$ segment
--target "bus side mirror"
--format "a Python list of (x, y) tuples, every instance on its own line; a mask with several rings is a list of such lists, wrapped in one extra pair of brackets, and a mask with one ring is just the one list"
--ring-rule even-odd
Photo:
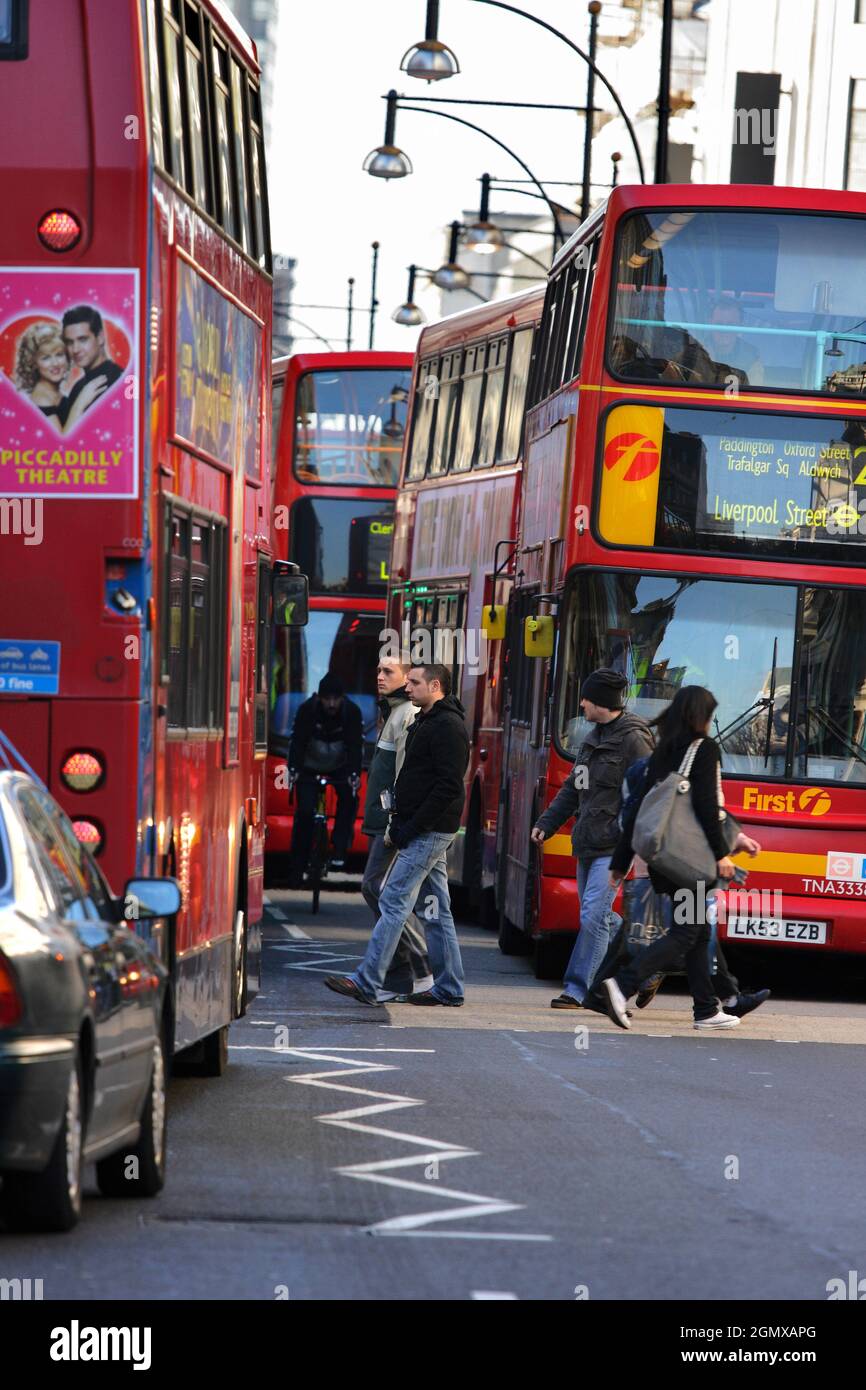
[(272, 594), (273, 622), (276, 627), (299, 627), (308, 624), (309, 581), (306, 575), (275, 572), (272, 581)]
[(524, 654), (529, 657), (548, 658), (553, 655), (554, 639), (554, 620), (552, 616), (542, 616), (538, 617), (526, 617), (524, 624)]
[(485, 605), (482, 612), (482, 632), (487, 640), (497, 640), (504, 639), (506, 632), (506, 605)]

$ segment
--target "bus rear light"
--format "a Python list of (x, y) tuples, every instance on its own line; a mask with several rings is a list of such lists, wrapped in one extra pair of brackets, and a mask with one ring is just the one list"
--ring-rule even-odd
[(80, 751), (71, 754), (64, 762), (61, 769), (61, 777), (66, 786), (71, 790), (79, 792), (87, 792), (94, 789), (101, 781), (104, 773), (104, 767), (100, 760), (92, 753)]
[(0, 1028), (13, 1026), (20, 1020), (22, 1013), (21, 1001), (12, 971), (4, 955), (0, 952)]
[(102, 833), (96, 824), (92, 821), (79, 819), (72, 822), (74, 831), (78, 840), (89, 848), (96, 856), (102, 847), (103, 839)]
[(45, 214), (38, 225), (38, 234), (42, 243), (47, 249), (57, 252), (65, 252), (76, 246), (81, 239), (82, 229), (81, 224), (75, 216), (66, 210), (55, 209)]

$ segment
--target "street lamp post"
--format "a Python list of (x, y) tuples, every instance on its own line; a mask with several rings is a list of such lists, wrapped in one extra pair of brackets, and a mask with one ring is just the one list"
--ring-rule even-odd
[(352, 328), (353, 312), (354, 290), (354, 277), (349, 277), (348, 282), (347, 324), (347, 334), (346, 345), (347, 351), (351, 351), (352, 345)]
[(378, 258), (380, 245), (379, 241), (373, 241), (372, 246), (371, 293), (370, 298), (368, 350), (373, 350), (376, 312), (379, 304), (377, 297)]
[(591, 167), (594, 112), (595, 63), (597, 43), (598, 17), (601, 9), (600, 0), (592, 0), (588, 7), (590, 18), (589, 61), (587, 76), (587, 88), (584, 138), (583, 175), (581, 199), (581, 222), (585, 221), (589, 214), (591, 190)]
[(363, 169), (373, 176), (387, 179), (408, 176), (412, 171), (411, 162), (402, 150), (394, 144), (397, 106), (402, 110), (431, 115), (458, 123), (484, 136), (506, 152), (523, 169), (537, 189), (547, 205), (553, 219), (556, 237), (562, 242), (566, 239), (555, 206), (547, 195), (541, 183), (526, 163), (506, 144), (484, 128), (452, 113), (437, 110), (431, 111), (427, 107), (407, 105), (395, 90), (391, 88), (386, 97), (387, 107), (385, 137), (385, 143), (370, 152), (364, 162)]
[[(585, 62), (590, 65), (595, 75), (609, 93), (626, 126), (635, 154), (641, 183), (646, 181), (644, 168), (641, 152), (633, 126), (616, 91), (592, 58), (562, 32), (543, 19), (503, 0), (473, 0), (474, 3), (489, 4), (524, 18), (545, 29), (563, 42)], [(411, 75), (422, 75), (412, 72)], [(665, 0), (667, 4), (673, 0)]]
[(671, 109), (670, 94), (673, 18), (673, 0), (663, 0), (662, 9), (662, 31), (660, 65), (660, 80), (658, 102), (658, 119), (655, 164), (655, 183), (666, 183), (668, 179), (668, 147), (669, 121)]

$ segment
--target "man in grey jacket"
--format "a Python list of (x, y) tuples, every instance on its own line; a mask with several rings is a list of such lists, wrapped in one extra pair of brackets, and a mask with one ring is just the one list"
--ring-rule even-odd
[[(397, 853), (396, 846), (385, 844), (385, 833), (392, 804), (394, 784), (402, 766), (408, 730), (417, 712), (406, 691), (405, 684), (409, 663), (404, 664), (391, 657), (382, 657), (377, 668), (377, 686), (380, 713), (384, 721), (368, 771), (362, 832), (369, 837), (369, 852), (362, 883), (362, 893), (374, 916), (374, 923), (379, 917), (379, 896), (384, 879)], [(405, 925), (383, 984), (384, 993), (392, 999), (431, 988), (433, 983), (423, 929), (414, 913)]]
[(594, 726), (580, 747), (573, 771), (531, 832), (532, 841), (540, 845), (573, 815), (572, 847), (577, 860), (577, 878), (580, 909), (580, 929), (566, 972), (562, 993), (550, 1003), (553, 1008), (580, 1009), (609, 946), (611, 933), (620, 923), (611, 906), (616, 892), (609, 885), (609, 864), (620, 833), (618, 818), (622, 803), (622, 783), (629, 765), (652, 752), (653, 738), (646, 721), (622, 708), (628, 681), (618, 672), (604, 667), (592, 673), (582, 684), (580, 703), (584, 715)]

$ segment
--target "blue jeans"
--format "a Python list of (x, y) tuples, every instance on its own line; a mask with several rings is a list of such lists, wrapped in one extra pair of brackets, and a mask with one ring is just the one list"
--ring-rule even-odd
[(609, 868), (612, 855), (607, 855), (592, 859), (579, 858), (577, 864), (577, 881), (580, 905), (580, 930), (566, 970), (563, 992), (582, 1003), (607, 952), (612, 934), (621, 924), (621, 917), (612, 911), (612, 904), (617, 890), (609, 885)]
[(379, 918), (374, 928), (363, 960), (351, 977), (364, 994), (378, 1000), (383, 990), (384, 980), (407, 919), (415, 908), (421, 888), (425, 887), (425, 900), (417, 902), (417, 914), (423, 922), (434, 983), (432, 993), (440, 999), (463, 999), (464, 974), (454, 920), (451, 912), (445, 853), (454, 838), (454, 833), (429, 832), (416, 838), (396, 855), (379, 893)]

